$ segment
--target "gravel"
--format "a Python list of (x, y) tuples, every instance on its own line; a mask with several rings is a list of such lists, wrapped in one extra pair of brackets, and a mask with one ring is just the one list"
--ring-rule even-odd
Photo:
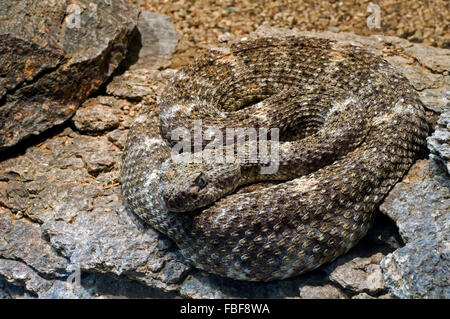
[[(445, 0), (416, 1), (402, 0), (370, 0), (319, 1), (309, 0), (241, 1), (227, 0), (223, 1), (203, 0), (190, 1), (186, 0), (173, 1), (163, 0), (132, 0), (142, 8), (169, 16), (175, 25), (176, 29), (182, 38), (177, 51), (172, 61), (172, 67), (186, 64), (195, 55), (198, 48), (205, 47), (221, 38), (246, 35), (254, 31), (261, 25), (292, 28), (294, 27), (302, 31), (317, 31), (352, 32), (361, 35), (367, 35), (380, 34), (386, 36), (395, 36), (407, 39), (411, 41), (443, 48), (450, 48), (450, 2)], [(370, 3), (378, 5), (381, 10), (381, 21), (380, 28), (374, 28), (370, 29), (367, 25), (367, 20), (373, 13), (368, 11)]]

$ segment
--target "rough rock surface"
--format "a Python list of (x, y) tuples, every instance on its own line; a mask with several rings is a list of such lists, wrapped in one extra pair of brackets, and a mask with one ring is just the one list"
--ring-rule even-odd
[(419, 160), (411, 169), (409, 173), (402, 182), (396, 185), (380, 207), (380, 210), (394, 220), (399, 228), (400, 234), (406, 245), (387, 255), (381, 262), (385, 285), (397, 296), (401, 298), (450, 298), (450, 179), (448, 174), (432, 160)]
[(328, 284), (318, 286), (306, 285), (302, 285), (300, 288), (300, 298), (303, 299), (347, 299), (348, 297), (338, 288)]
[(449, 175), (450, 173), (450, 103), (444, 109), (441, 114), (437, 122), (438, 125), (434, 133), (427, 140), (429, 149), (431, 153), (430, 158), (441, 164)]
[(139, 28), (142, 47), (139, 52), (138, 57), (138, 63), (134, 64), (130, 69), (139, 69), (143, 64), (154, 69), (157, 69), (163, 66), (167, 67), (170, 63), (169, 59), (172, 52), (174, 52), (179, 39), (179, 37), (172, 22), (169, 17), (154, 12), (142, 11), (138, 21), (138, 30)]
[[(240, 282), (208, 274), (191, 267), (183, 259), (172, 242), (152, 229), (123, 207), (120, 195), (119, 175), (122, 151), (128, 128), (135, 121), (141, 121), (147, 116), (155, 116), (155, 102), (167, 79), (174, 71), (150, 60), (144, 62), (137, 60), (140, 65), (115, 76), (102, 92), (85, 102), (69, 122), (21, 146), (16, 153), (3, 157), (0, 166), (0, 297), (9, 298), (49, 297), (54, 298), (170, 297), (178, 296), (196, 298), (240, 297), (281, 298), (390, 298), (388, 287), (399, 297), (410, 296), (397, 293), (397, 287), (385, 279), (383, 285), (379, 261), (407, 248), (414, 235), (400, 226), (400, 232), (407, 245), (403, 247), (394, 223), (382, 213), (378, 216), (374, 226), (363, 240), (347, 254), (330, 264), (302, 276), (276, 282), (260, 283)], [(440, 101), (447, 97), (440, 91), (449, 81), (448, 70), (441, 68), (450, 57), (449, 51), (426, 47), (393, 37), (362, 37), (349, 34), (337, 34), (329, 32), (319, 35), (352, 41), (382, 53), (414, 82), (418, 90), (437, 90), (434, 98), (421, 97), (429, 105), (430, 115), (441, 109), (436, 100)], [(421, 225), (437, 216), (445, 216), (443, 193), (436, 191), (426, 183), (438, 183), (433, 175), (428, 175), (424, 181), (415, 185), (417, 192), (398, 204), (400, 208), (415, 204), (421, 187), (428, 187), (430, 208), (422, 213), (423, 220), (416, 224)], [(430, 261), (435, 260), (440, 268), (445, 259), (434, 260), (438, 253), (416, 251), (417, 258), (423, 257), (423, 277), (440, 293), (448, 287), (442, 286), (444, 277), (437, 277), (437, 268), (428, 267)], [(410, 259), (414, 264), (407, 264), (407, 258), (399, 270), (395, 282), (411, 286), (408, 269), (415, 268), (417, 259)], [(443, 232), (445, 224), (429, 226), (430, 233)], [(385, 205), (383, 210), (393, 218), (394, 207)], [(392, 203), (408, 193), (394, 192)], [(170, 32), (166, 43), (173, 43), (178, 37)], [(436, 55), (436, 62), (425, 60), (429, 54)], [(157, 21), (168, 21), (163, 17), (158, 17)], [(427, 242), (427, 234), (420, 240)], [(434, 210), (440, 210), (441, 214), (435, 215)], [(438, 117), (430, 116), (430, 122)], [(400, 217), (395, 219), (401, 226)]]
[(384, 256), (381, 252), (367, 257), (354, 257), (353, 254), (349, 254), (342, 258), (337, 262), (325, 268), (329, 273), (329, 279), (343, 287), (343, 288), (358, 292), (366, 292), (375, 294), (383, 290), (383, 279), (379, 263)]
[(0, 1), (0, 151), (14, 145), (21, 140), (31, 135), (36, 135), (53, 126), (62, 123), (74, 114), (77, 107), (109, 77), (126, 55), (128, 43), (137, 23), (139, 11), (125, 0), (120, 0), (107, 2), (100, 0), (80, 0), (72, 4), (67, 1), (18, 0), (16, 1)]

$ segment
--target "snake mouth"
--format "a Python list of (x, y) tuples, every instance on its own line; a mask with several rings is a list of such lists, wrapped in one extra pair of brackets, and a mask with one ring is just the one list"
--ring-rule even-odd
[[(186, 204), (186, 194), (185, 192), (181, 192), (172, 196), (164, 196), (163, 198), (165, 202), (165, 204), (168, 210), (172, 212), (184, 212), (190, 209), (189, 205)], [(198, 195), (194, 195), (195, 198)]]
[(195, 186), (190, 186), (186, 191), (182, 191), (178, 193), (170, 195), (164, 195), (163, 198), (165, 202), (166, 207), (169, 211), (178, 213), (183, 212), (190, 212), (202, 207), (207, 206), (201, 203), (199, 193), (201, 187)]

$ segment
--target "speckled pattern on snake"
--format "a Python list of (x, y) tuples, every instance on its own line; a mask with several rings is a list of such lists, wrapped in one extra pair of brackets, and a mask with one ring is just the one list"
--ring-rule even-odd
[[(319, 267), (345, 253), (365, 235), (372, 223), (375, 210), (389, 190), (403, 177), (425, 144), (427, 127), (423, 106), (410, 83), (382, 58), (359, 47), (333, 40), (293, 36), (289, 37), (265, 37), (232, 43), (228, 48), (211, 50), (188, 66), (179, 70), (168, 83), (158, 102), (159, 117), (149, 117), (144, 123), (138, 123), (130, 130), (124, 155), (121, 179), (123, 197), (132, 211), (159, 231), (169, 236), (178, 246), (182, 254), (196, 267), (215, 274), (240, 280), (267, 281), (291, 277)], [(203, 127), (234, 128), (280, 128), (279, 170), (277, 174), (261, 176), (257, 165), (243, 161), (223, 166), (209, 163), (176, 166), (170, 159), (171, 146), (177, 141), (171, 139), (171, 131), (182, 126), (192, 132), (195, 120), (202, 120)], [(264, 182), (265, 178), (271, 181), (243, 191), (238, 190), (245, 185)]]

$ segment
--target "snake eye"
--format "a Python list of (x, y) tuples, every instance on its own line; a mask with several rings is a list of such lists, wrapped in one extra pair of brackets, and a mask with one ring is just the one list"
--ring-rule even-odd
[(207, 182), (206, 178), (203, 173), (200, 173), (197, 177), (194, 182), (200, 189), (204, 188), (207, 184)]

